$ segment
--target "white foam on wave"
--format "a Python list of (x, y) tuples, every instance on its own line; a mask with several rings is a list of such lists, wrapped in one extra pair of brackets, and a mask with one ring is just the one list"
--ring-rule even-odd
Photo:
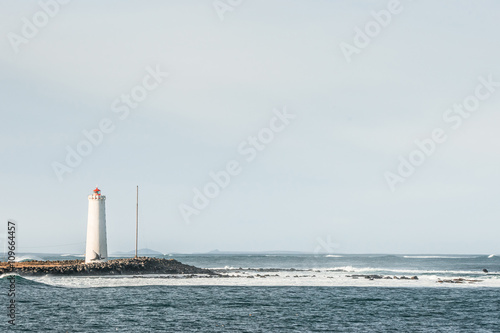
[(492, 258), (495, 257), (495, 254), (492, 254), (488, 256), (488, 258)]
[(232, 266), (225, 266), (223, 267), (210, 267), (207, 269), (214, 270), (238, 270), (240, 269)]
[(45, 260), (37, 256), (31, 255), (29, 256), (22, 256), (16, 257), (15, 262), (19, 262), (31, 260), (37, 260), (41, 261)]
[(7, 278), (5, 277), (12, 276), (19, 276), (19, 274), (12, 272), (8, 272), (10, 273), (5, 273), (0, 275), (0, 279)]
[(483, 275), (483, 272), (480, 270), (475, 271), (467, 270), (431, 270), (409, 269), (403, 269), (385, 268), (375, 267), (377, 268), (369, 267), (365, 267), (357, 268), (350, 266), (345, 266), (343, 267), (336, 267), (330, 269), (344, 269), (348, 272), (365, 273), (371, 273), (388, 274), (392, 273), (399, 274), (412, 274), (416, 275), (423, 274), (427, 275), (431, 274), (454, 275)]
[(267, 276), (263, 277), (261, 273), (254, 272), (245, 274), (239, 274), (235, 277), (219, 277), (197, 276), (188, 278), (183, 275), (151, 275), (129, 276), (96, 276), (92, 277), (74, 276), (55, 276), (29, 277), (30, 280), (52, 286), (71, 288), (127, 287), (158, 286), (329, 286), (333, 287), (342, 286), (371, 287), (441, 287), (458, 288), (491, 287), (500, 288), (500, 277), (490, 277), (478, 278), (479, 282), (471, 283), (467, 282), (461, 283), (439, 283), (438, 280), (449, 280), (457, 277), (450, 276), (432, 275), (419, 276), (417, 280), (383, 279), (370, 280), (363, 277), (353, 278), (344, 272), (282, 272), (272, 273)]
[(474, 256), (420, 256), (414, 255), (416, 256), (403, 256), (403, 258), (424, 259), (464, 259), (477, 258)]
[(344, 256), (340, 255), (325, 255), (325, 257), (336, 258), (340, 258)]

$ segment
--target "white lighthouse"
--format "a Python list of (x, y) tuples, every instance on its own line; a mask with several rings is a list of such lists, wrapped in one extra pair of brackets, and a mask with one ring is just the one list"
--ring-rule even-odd
[(106, 228), (105, 205), (106, 197), (102, 195), (100, 190), (96, 187), (92, 194), (88, 196), (89, 201), (88, 212), (87, 238), (86, 245), (85, 263), (102, 262), (107, 260), (107, 245)]

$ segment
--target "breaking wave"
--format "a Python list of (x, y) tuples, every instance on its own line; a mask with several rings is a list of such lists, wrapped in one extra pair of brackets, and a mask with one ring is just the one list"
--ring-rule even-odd
[(423, 259), (467, 259), (476, 258), (476, 256), (431, 256), (433, 255), (427, 256), (409, 255), (405, 256), (402, 257), (404, 258)]
[(47, 286), (47, 284), (25, 277), (19, 275), (15, 273), (7, 273), (0, 275), (0, 282), (4, 281), (7, 283), (14, 275), (15, 279), (16, 285), (43, 285)]
[(41, 258), (37, 256), (29, 255), (31, 256), (22, 256), (16, 257), (16, 258), (15, 262), (23, 262), (35, 260), (43, 261), (44, 259)]

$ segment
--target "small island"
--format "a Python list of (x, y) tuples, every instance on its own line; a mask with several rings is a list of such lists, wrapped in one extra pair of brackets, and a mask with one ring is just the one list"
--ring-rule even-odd
[(3, 262), (0, 263), (0, 274), (11, 273), (16, 273), (22, 276), (33, 276), (50, 274), (53, 275), (63, 275), (67, 276), (71, 275), (82, 276), (117, 275), (158, 274), (194, 274), (219, 275), (211, 270), (183, 264), (177, 260), (148, 257), (140, 257), (136, 258), (116, 259), (100, 262), (85, 264), (84, 260), (41, 261), (35, 260), (15, 263)]

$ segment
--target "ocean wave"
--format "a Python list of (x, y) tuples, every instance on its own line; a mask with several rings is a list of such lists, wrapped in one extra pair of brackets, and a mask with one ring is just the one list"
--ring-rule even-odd
[(336, 258), (344, 257), (341, 255), (325, 255), (325, 257)]
[(408, 256), (403, 256), (403, 258), (423, 259), (468, 259), (475, 258), (478, 256), (439, 256), (433, 255), (435, 256), (429, 255), (425, 256), (411, 255), (406, 255)]
[(10, 277), (11, 276), (21, 277), (21, 276), (15, 273), (5, 273), (0, 275), (0, 279), (6, 279)]
[(22, 256), (16, 257), (15, 262), (23, 262), (35, 260), (43, 261), (44, 259), (41, 258), (37, 256), (29, 255), (31, 256)]
[(5, 280), (10, 279), (13, 275), (15, 278), (16, 284), (23, 285), (42, 285), (46, 286), (49, 285), (42, 282), (36, 281), (30, 278), (22, 276), (16, 273), (6, 273), (1, 275), (0, 276), (0, 280)]
[[(486, 276), (481, 270), (472, 271), (470, 270), (433, 270), (413, 269), (395, 268), (373, 267), (364, 267), (342, 266), (337, 267), (326, 268), (319, 268), (314, 270), (339, 271), (343, 271), (353, 273), (369, 273), (392, 274), (404, 274), (423, 275), (440, 274), (448, 276), (449, 275), (459, 275)], [(490, 272), (490, 275), (495, 275), (499, 272)]]
[(214, 270), (243, 270), (243, 268), (239, 268), (231, 266), (226, 266), (222, 267), (210, 267), (207, 269)]
[[(237, 271), (244, 271), (265, 272), (294, 272), (309, 271), (313, 271), (316, 269), (311, 268), (307, 269), (291, 268), (244, 268), (240, 267), (238, 268), (231, 266), (224, 266), (226, 267), (221, 267), (209, 268), (209, 269), (220, 272)], [(317, 268), (316, 271), (318, 270)]]

